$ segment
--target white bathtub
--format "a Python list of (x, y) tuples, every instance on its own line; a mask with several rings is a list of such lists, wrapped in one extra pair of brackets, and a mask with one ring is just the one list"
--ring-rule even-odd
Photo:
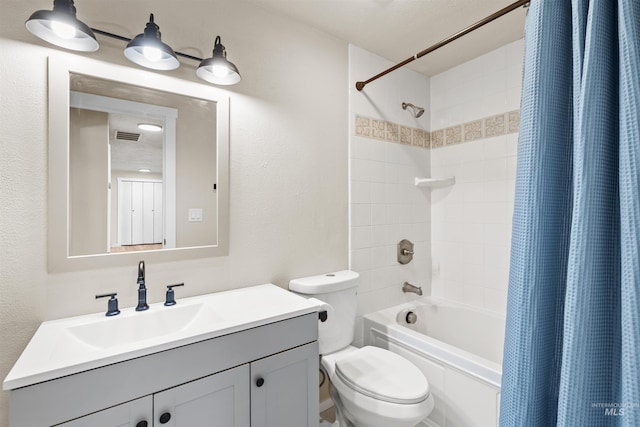
[[(431, 390), (436, 400), (436, 407), (423, 425), (454, 426), (496, 426), (498, 422), (501, 370), (505, 317), (495, 313), (426, 296), (416, 301), (369, 314), (364, 317), (364, 334), (365, 344), (386, 348), (407, 358), (421, 369), (429, 381)], [(406, 317), (410, 311), (417, 316), (416, 324), (407, 324)]]

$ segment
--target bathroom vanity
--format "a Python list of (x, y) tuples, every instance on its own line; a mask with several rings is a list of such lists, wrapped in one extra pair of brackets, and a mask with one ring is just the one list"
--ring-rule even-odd
[(269, 284), (179, 300), (177, 305), (169, 307), (154, 303), (146, 313), (124, 308), (119, 316), (107, 317), (103, 313), (45, 322), (40, 327), (4, 382), (3, 388), (10, 391), (10, 427), (26, 427), (60, 425), (67, 427), (91, 426), (96, 427), (206, 426), (233, 427), (263, 426), (296, 427), (317, 425), (318, 407), (318, 302), (302, 298), (274, 285)]

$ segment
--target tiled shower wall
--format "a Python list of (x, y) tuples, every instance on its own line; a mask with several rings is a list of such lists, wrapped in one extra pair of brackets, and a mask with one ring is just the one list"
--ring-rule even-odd
[[(429, 79), (408, 69), (400, 69), (370, 84), (360, 93), (355, 88), (355, 81), (367, 79), (394, 64), (357, 47), (351, 45), (349, 49), (350, 171), (350, 268), (361, 274), (358, 298), (358, 313), (355, 344), (362, 344), (362, 315), (416, 298), (415, 294), (403, 294), (401, 288), (404, 280), (424, 287), (427, 292), (430, 279), (430, 190), (414, 187), (414, 176), (428, 177), (430, 173), (429, 124), (430, 119), (429, 100)], [(415, 242), (415, 260), (409, 264), (400, 266), (397, 261), (397, 244), (402, 238)], [(424, 114), (418, 118), (401, 108), (402, 101), (426, 108)]]
[(432, 294), (471, 305), (503, 313), (506, 309), (511, 223), (514, 201), (515, 176), (523, 52), (523, 41), (519, 40), (431, 78), (431, 171), (433, 177), (455, 176), (457, 182), (451, 187), (431, 190), (431, 208)]

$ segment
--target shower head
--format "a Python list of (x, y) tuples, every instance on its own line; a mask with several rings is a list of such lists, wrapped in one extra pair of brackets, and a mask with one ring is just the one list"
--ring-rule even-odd
[(402, 105), (403, 110), (406, 110), (409, 106), (412, 110), (415, 118), (418, 118), (423, 115), (424, 111), (424, 108), (416, 106), (410, 103), (407, 103), (403, 102)]

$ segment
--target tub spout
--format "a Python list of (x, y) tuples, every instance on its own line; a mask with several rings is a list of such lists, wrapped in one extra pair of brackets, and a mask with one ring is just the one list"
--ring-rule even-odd
[(418, 286), (414, 286), (408, 282), (404, 282), (402, 289), (406, 294), (407, 292), (414, 293), (420, 296), (422, 296), (423, 295), (422, 288)]

